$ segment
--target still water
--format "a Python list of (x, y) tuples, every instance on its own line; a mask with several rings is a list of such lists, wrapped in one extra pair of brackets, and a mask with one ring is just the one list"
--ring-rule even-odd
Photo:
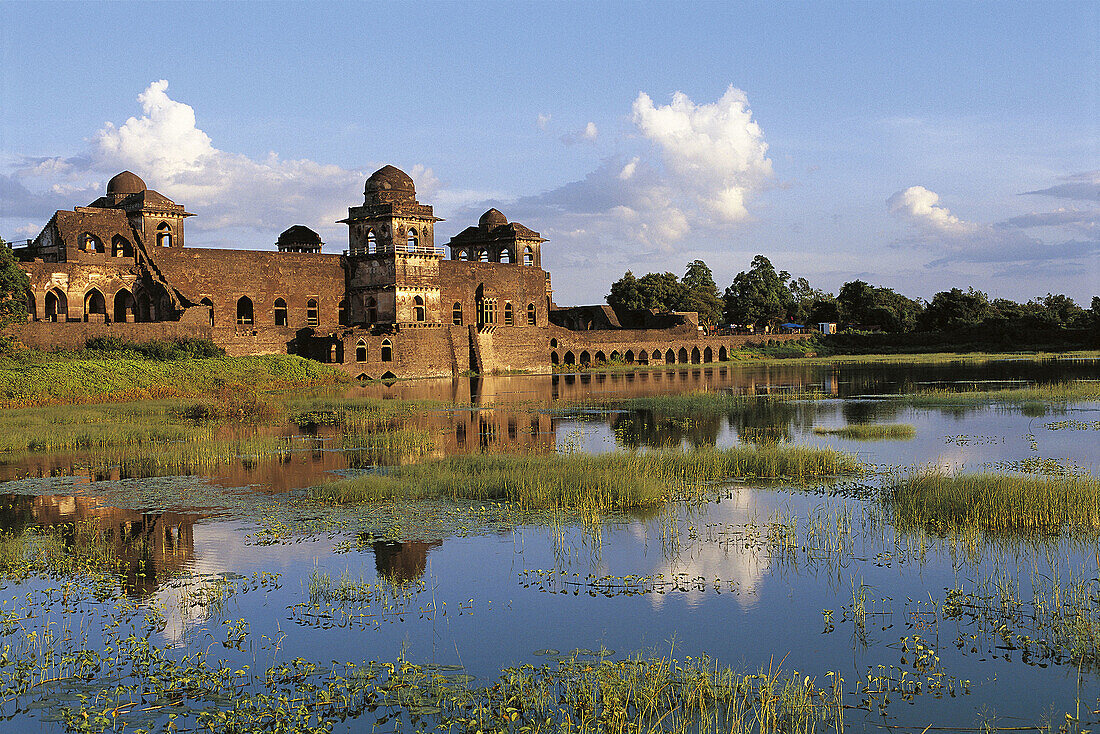
[[(1078, 655), (1026, 605), (1055, 586), (1076, 583), (1095, 597), (1100, 549), (1095, 539), (957, 537), (897, 532), (871, 496), (874, 482), (839, 481), (809, 488), (739, 481), (716, 489), (710, 503), (595, 522), (470, 518), (469, 509), (430, 503), (329, 513), (296, 500), (301, 490), (333, 476), (404, 458), (347, 449), (334, 427), (254, 428), (294, 440), (295, 450), (268, 457), (242, 456), (209, 468), (199, 476), (161, 476), (133, 465), (106, 466), (91, 452), (41, 453), (0, 464), (1, 525), (9, 531), (96, 518), (109, 533), (115, 555), (133, 564), (122, 585), (136, 605), (162, 608), (166, 622), (153, 641), (183, 651), (212, 646), (234, 619), (250, 624), (249, 645), (217, 651), (232, 664), (264, 669), (277, 660), (358, 661), (407, 659), (420, 664), (454, 665), (489, 683), (508, 665), (544, 665), (572, 652), (615, 660), (641, 655), (700, 656), (749, 672), (779, 668), (821, 680), (840, 675), (851, 708), (844, 713), (846, 731), (909, 731), (1062, 725), (1068, 711), (1088, 725), (1100, 718), (1100, 671), (1096, 659)], [(836, 447), (884, 470), (938, 465), (952, 471), (1014, 471), (1040, 461), (1095, 472), (1100, 453), (1100, 404), (1026, 406), (965, 404), (922, 409), (886, 397), (928, 387), (987, 389), (1100, 377), (1096, 360), (1010, 361), (946, 364), (756, 365), (631, 373), (480, 378), (353, 387), (348, 396), (441, 401), (412, 420), (433, 437), (433, 455), (464, 452), (617, 451), (671, 446), (726, 446), (762, 440)], [(683, 420), (647, 411), (580, 411), (569, 404), (600, 396), (638, 397), (702, 390), (769, 393), (812, 391), (826, 395), (720, 417)], [(867, 422), (912, 424), (916, 433), (908, 440), (855, 441), (813, 431)], [(371, 591), (369, 602), (309, 604), (311, 584), (326, 575), (335, 583), (344, 577)], [(278, 574), (278, 582), (218, 603), (204, 602), (203, 588), (255, 574)], [(862, 693), (869, 675), (878, 691), (904, 675), (924, 680), (923, 693), (910, 698)], [(40, 707), (0, 724), (3, 731), (55, 730)], [(6, 613), (19, 607), (28, 585), (8, 582), (0, 592)], [(912, 653), (916, 636), (939, 657), (919, 662)], [(275, 525), (294, 529), (269, 542), (263, 531)], [(340, 726), (355, 730), (374, 721), (369, 714)], [(944, 606), (964, 594), (970, 604)], [(1001, 603), (1011, 595), (1025, 606)]]

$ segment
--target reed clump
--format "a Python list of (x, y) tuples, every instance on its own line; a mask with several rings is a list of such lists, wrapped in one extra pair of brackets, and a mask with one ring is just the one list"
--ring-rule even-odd
[(712, 391), (696, 391), (696, 392), (627, 398), (606, 397), (574, 403), (569, 407), (606, 410), (637, 411), (648, 411), (668, 417), (704, 417), (725, 416), (731, 413), (802, 399), (813, 399), (821, 397), (820, 393), (802, 392), (790, 392), (774, 394), (754, 394)]
[(914, 473), (896, 482), (886, 490), (886, 501), (892, 510), (895, 524), (903, 529), (918, 527), (941, 531), (976, 528), (996, 533), (1015, 534), (1049, 534), (1067, 531), (1080, 532), (1100, 532), (1100, 481), (1088, 474), (1068, 474), (1057, 476), (1022, 476), (1010, 474), (981, 473), (951, 476), (935, 470)]
[(473, 455), (448, 457), (427, 463), (393, 468), (383, 474), (373, 474), (340, 480), (312, 489), (312, 496), (319, 501), (342, 504), (407, 499), (500, 500), (524, 510), (583, 509), (599, 512), (614, 512), (632, 508), (659, 505), (705, 483), (737, 478), (787, 479), (801, 481), (830, 476), (861, 473), (863, 467), (854, 456), (829, 449), (787, 446), (740, 446), (727, 449), (673, 450), (592, 455), (578, 454)]
[(1100, 401), (1100, 381), (1068, 381), (1059, 383), (993, 390), (964, 390), (940, 388), (924, 390), (903, 396), (901, 400), (914, 407), (931, 407), (980, 405), (991, 403), (1000, 403), (1023, 406), (1039, 403), (1067, 404), (1083, 402)]
[(813, 432), (819, 435), (833, 435), (843, 438), (868, 441), (885, 440), (910, 440), (916, 435), (915, 427), (909, 424), (852, 424), (846, 426), (833, 428), (825, 427), (814, 427)]

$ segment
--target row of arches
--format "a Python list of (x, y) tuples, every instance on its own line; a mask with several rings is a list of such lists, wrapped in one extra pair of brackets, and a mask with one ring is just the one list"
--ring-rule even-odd
[[(365, 239), (365, 250), (366, 254), (377, 254), (385, 250), (380, 248), (378, 238), (373, 228), (368, 228)], [(405, 251), (412, 253), (417, 252), (420, 247), (420, 236), (415, 228), (408, 228), (405, 239)]]
[[(454, 259), (461, 261), (488, 262), (511, 264), (517, 262), (516, 255), (512, 247), (504, 246), (497, 248), (484, 247), (476, 248), (456, 248), (454, 252)], [(529, 246), (524, 249), (522, 261), (523, 266), (534, 266), (534, 249)]]
[[(496, 323), (496, 299), (481, 298), (477, 300), (477, 324)], [(506, 302), (503, 311), (503, 325), (508, 326), (515, 326), (517, 321), (514, 307), (511, 302)], [(464, 325), (464, 314), (461, 302), (454, 302), (452, 309), (452, 325), (459, 326)], [(526, 308), (526, 325), (535, 326), (537, 322), (537, 310), (534, 303), (529, 303)]]
[[(256, 322), (256, 312), (253, 300), (247, 296), (242, 296), (236, 302), (236, 323), (240, 326), (253, 326)], [(273, 306), (273, 324), (278, 327), (289, 327), (289, 310), (286, 300), (280, 297), (275, 300)], [(306, 303), (306, 326), (317, 327), (320, 323), (320, 313), (319, 302), (317, 298), (309, 298)], [(340, 300), (338, 310), (338, 324), (347, 325), (347, 305), (346, 300)], [(200, 303), (207, 306), (210, 312), (210, 324), (214, 325), (214, 303), (208, 298), (203, 298)]]
[(584, 366), (605, 364), (609, 362), (620, 362), (626, 364), (692, 364), (711, 363), (715, 361), (724, 362), (729, 358), (726, 346), (720, 346), (716, 352), (710, 345), (701, 350), (695, 345), (690, 351), (684, 346), (676, 350), (669, 348), (664, 351), (656, 349), (651, 352), (644, 347), (637, 350), (629, 349), (622, 352), (615, 350), (608, 355), (600, 349), (592, 353), (585, 349), (578, 354), (569, 349), (559, 356), (558, 350), (552, 351), (550, 355), (551, 365), (579, 365)]
[[(392, 342), (387, 338), (382, 341), (380, 347), (380, 358), (382, 362), (393, 362), (393, 349)], [(362, 363), (368, 361), (368, 353), (367, 344), (364, 339), (359, 339), (356, 345), (355, 354), (355, 359), (357, 363)]]
[[(106, 254), (107, 250), (103, 241), (95, 235), (89, 232), (83, 232), (78, 239), (78, 248), (84, 252)], [(133, 247), (129, 240), (121, 235), (115, 235), (112, 239), (110, 252), (113, 257), (134, 257)]]
[[(155, 320), (155, 309), (149, 297), (142, 292), (140, 306), (130, 290), (125, 288), (119, 290), (111, 297), (112, 305), (109, 311), (106, 297), (98, 288), (92, 287), (83, 296), (83, 321), (87, 322), (101, 319), (106, 322), (116, 322), (120, 323)], [(68, 296), (64, 290), (54, 287), (46, 292), (43, 303), (43, 313), (39, 315), (37, 300), (34, 294), (28, 291), (26, 295), (27, 319), (31, 321), (65, 322), (70, 320)]]

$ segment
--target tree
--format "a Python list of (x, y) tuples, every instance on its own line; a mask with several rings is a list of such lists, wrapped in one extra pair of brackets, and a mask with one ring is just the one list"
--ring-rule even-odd
[(840, 320), (850, 324), (860, 324), (875, 325), (887, 331), (901, 332), (912, 330), (922, 309), (920, 303), (897, 293), (892, 289), (872, 286), (864, 281), (858, 280), (843, 284), (837, 297)]
[(660, 273), (649, 273), (638, 280), (639, 290), (645, 302), (645, 308), (656, 309), (660, 311), (673, 311), (680, 310), (680, 305), (684, 301), (687, 289), (675, 274), (670, 272)]
[(753, 260), (748, 271), (740, 272), (725, 292), (725, 317), (731, 323), (745, 325), (752, 324), (761, 326), (785, 320), (795, 304), (794, 297), (785, 282), (790, 276), (785, 272), (777, 273), (769, 259), (762, 255), (757, 255)]
[[(26, 295), (30, 287), (29, 279), (24, 271), (18, 266), (11, 247), (0, 237), (0, 331), (14, 323), (25, 320), (27, 311)], [(13, 341), (12, 336), (0, 336), (0, 352), (8, 351)]]
[(836, 299), (831, 297), (815, 299), (811, 305), (808, 319), (811, 324), (825, 323), (835, 323), (840, 321), (840, 314), (839, 305)]
[(611, 285), (610, 292), (605, 299), (612, 308), (619, 308), (632, 310), (646, 308), (645, 300), (639, 288), (638, 281), (629, 269), (621, 279)]
[(948, 291), (940, 292), (935, 295), (919, 319), (919, 323), (923, 329), (931, 331), (950, 331), (976, 325), (995, 314), (985, 293), (971, 288), (964, 292), (956, 287)]
[(698, 312), (700, 323), (709, 329), (713, 328), (721, 317), (723, 309), (723, 301), (713, 278), (712, 272), (703, 260), (695, 260), (689, 264), (681, 282), (686, 290), (684, 297), (676, 310)]

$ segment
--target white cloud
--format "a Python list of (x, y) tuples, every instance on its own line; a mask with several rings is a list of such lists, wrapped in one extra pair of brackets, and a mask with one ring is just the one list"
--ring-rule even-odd
[(920, 185), (907, 188), (892, 195), (887, 202), (889, 210), (894, 215), (908, 219), (920, 227), (949, 235), (961, 235), (976, 231), (975, 224), (963, 221), (939, 204), (939, 195)]
[(598, 129), (595, 123), (590, 121), (586, 125), (583, 129), (563, 135), (561, 139), (564, 144), (571, 145), (583, 142), (594, 142), (598, 136)]
[(1100, 170), (1073, 174), (1062, 178), (1063, 183), (1044, 189), (1025, 192), (1025, 195), (1042, 195), (1075, 200), (1094, 201), (1100, 202)]
[(636, 156), (624, 166), (618, 175), (618, 178), (622, 181), (626, 181), (632, 178), (636, 171), (640, 158)]
[(546, 130), (548, 127), (552, 117), (552, 115), (548, 113), (539, 113), (537, 116), (537, 125), (540, 130)]
[(660, 148), (665, 166), (677, 185), (694, 196), (703, 209), (724, 221), (735, 222), (749, 217), (746, 201), (750, 195), (762, 189), (773, 175), (772, 162), (767, 156), (768, 147), (759, 124), (753, 121), (746, 93), (732, 86), (714, 103), (697, 105), (682, 92), (675, 93), (669, 105), (656, 106), (648, 95), (641, 91), (633, 104), (633, 121), (643, 136)]

